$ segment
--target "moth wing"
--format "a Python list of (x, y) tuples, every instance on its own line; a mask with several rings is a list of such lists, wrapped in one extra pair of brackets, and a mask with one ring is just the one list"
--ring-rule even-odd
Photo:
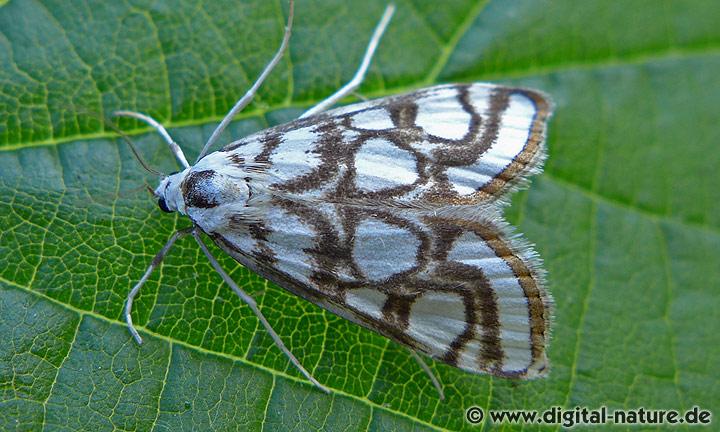
[(546, 351), (551, 301), (543, 286), (543, 276), (538, 259), (528, 245), (509, 234), (507, 225), (488, 208), (482, 218), (466, 218), (463, 210), (438, 216), (414, 210), (391, 210), (374, 207), (362, 208), (328, 204), (307, 204), (275, 198), (270, 204), (266, 220), (251, 227), (244, 234), (237, 229), (211, 234), (218, 245), (244, 265), (290, 291), (336, 314), (437, 359), (471, 372), (510, 377), (533, 378), (547, 372)]
[(212, 156), (243, 169), (258, 169), (259, 192), (267, 192), (267, 200), (258, 201), (254, 220), (240, 219), (211, 234), (217, 243), (239, 262), (290, 291), (330, 311), (424, 353), (468, 371), (515, 377), (534, 377), (546, 373), (551, 299), (544, 289), (539, 260), (529, 246), (511, 234), (497, 207), (498, 199), (539, 169), (544, 158), (544, 130), (552, 107), (544, 95), (533, 91), (487, 84), (437, 86), (402, 95), (347, 106), (278, 126), (235, 142)]
[(522, 183), (530, 175), (540, 171), (545, 156), (544, 141), (546, 123), (551, 113), (551, 104), (544, 94), (526, 89), (476, 83), (464, 85), (442, 85), (409, 93), (346, 106), (270, 129), (230, 144), (222, 150), (244, 159), (268, 164), (273, 188), (280, 192), (333, 201), (364, 200), (379, 200), (426, 206), (491, 203)]

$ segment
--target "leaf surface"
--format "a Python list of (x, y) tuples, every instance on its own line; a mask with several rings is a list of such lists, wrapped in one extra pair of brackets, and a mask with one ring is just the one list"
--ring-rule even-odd
[[(309, 385), (274, 346), (253, 315), (217, 277), (190, 238), (181, 240), (143, 289), (134, 309), (146, 343), (139, 348), (129, 337), (121, 317), (125, 296), (171, 233), (189, 221), (162, 213), (141, 189), (157, 180), (141, 171), (127, 147), (96, 118), (118, 109), (145, 111), (163, 122), (192, 159), (229, 107), (246, 91), (279, 45), (288, 5), (280, 1), (80, 2), (10, 0), (0, 6), (0, 244), (0, 430), (479, 430), (464, 420), (465, 410), (474, 405), (487, 409), (547, 409), (551, 407), (669, 408), (683, 410), (696, 405), (720, 413), (720, 390), (714, 369), (720, 362), (720, 171), (719, 130), (720, 106), (720, 4), (715, 1), (464, 1), (402, 0), (361, 91), (371, 98), (442, 82), (493, 80), (540, 89), (553, 96), (557, 110), (550, 126), (548, 163), (529, 189), (515, 195), (507, 214), (543, 256), (557, 307), (550, 350), (550, 378), (522, 383), (468, 374), (435, 362), (432, 367), (444, 384), (447, 400), (440, 403), (430, 382), (401, 347), (288, 294), (216, 252), (236, 280), (257, 298), (264, 313), (301, 362), (334, 393), (326, 396)], [(252, 104), (227, 131), (223, 142), (293, 118), (350, 79), (385, 3), (316, 0), (299, 2), (290, 50)], [(174, 172), (173, 158), (157, 136), (131, 120), (121, 123), (153, 166)]]

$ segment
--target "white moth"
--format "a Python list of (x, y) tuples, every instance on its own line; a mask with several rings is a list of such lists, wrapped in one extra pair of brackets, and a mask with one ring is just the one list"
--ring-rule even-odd
[(142, 285), (180, 235), (191, 234), (222, 278), (252, 309), (277, 344), (307, 378), (326, 392), (284, 345), (253, 301), (224, 271), (201, 240), (202, 232), (240, 263), (291, 292), (332, 312), (407, 346), (442, 394), (441, 386), (415, 351), (468, 371), (506, 377), (531, 378), (546, 374), (551, 298), (544, 288), (542, 264), (530, 245), (518, 238), (501, 216), (504, 196), (524, 183), (529, 175), (539, 172), (544, 158), (544, 132), (552, 108), (547, 98), (536, 91), (482, 83), (442, 85), (404, 94), (326, 110), (360, 85), (378, 43), (395, 9), (388, 6), (372, 37), (361, 65), (352, 81), (297, 120), (256, 133), (212, 153), (206, 153), (236, 113), (245, 107), (287, 48), (294, 10), (292, 0), (285, 35), (278, 52), (246, 95), (237, 102), (212, 135), (192, 167), (163, 126), (145, 114), (123, 111), (114, 114), (145, 120), (163, 136), (182, 166), (182, 171), (163, 178), (154, 193), (162, 210), (188, 215), (193, 225), (174, 234), (127, 297), (125, 315), (130, 332), (140, 344), (141, 338), (131, 322), (132, 301)]

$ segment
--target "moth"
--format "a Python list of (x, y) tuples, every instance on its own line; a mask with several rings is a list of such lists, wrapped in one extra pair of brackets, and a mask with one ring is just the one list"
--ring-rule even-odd
[(443, 396), (441, 386), (417, 352), (470, 372), (517, 378), (535, 378), (548, 371), (547, 350), (552, 302), (546, 290), (541, 262), (531, 245), (519, 237), (501, 216), (508, 193), (527, 183), (528, 176), (540, 172), (545, 155), (544, 140), (546, 125), (552, 109), (548, 97), (537, 91), (484, 83), (440, 85), (408, 93), (327, 109), (356, 89), (362, 81), (380, 39), (395, 9), (389, 5), (377, 26), (355, 77), (343, 88), (295, 120), (229, 143), (219, 151), (207, 152), (237, 112), (246, 106), (286, 49), (291, 31), (293, 11), (292, 0), (283, 41), (275, 56), (246, 95), (237, 102), (210, 137), (194, 165), (188, 163), (182, 151), (162, 125), (144, 114), (121, 110), (114, 115), (138, 118), (155, 128), (168, 143), (183, 170), (163, 177), (154, 192), (161, 210), (188, 215), (193, 225), (173, 235), (129, 294), (124, 314), (131, 334), (142, 343), (131, 317), (133, 298), (179, 237), (191, 234), (222, 279), (250, 306), (279, 347), (311, 382), (326, 391), (285, 346), (252, 299), (224, 271), (203, 242), (201, 232), (241, 264), (287, 290), (335, 314), (374, 331), (408, 347)]

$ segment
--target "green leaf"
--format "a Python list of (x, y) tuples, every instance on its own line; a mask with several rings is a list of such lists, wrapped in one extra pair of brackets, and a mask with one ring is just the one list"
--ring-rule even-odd
[[(318, 430), (480, 430), (464, 421), (464, 411), (473, 404), (486, 409), (535, 409), (587, 407), (688, 409), (695, 405), (720, 413), (716, 366), (720, 363), (720, 150), (720, 85), (720, 4), (715, 0), (673, 1), (465, 1), (397, 0), (397, 11), (361, 91), (373, 98), (439, 82), (497, 80), (540, 89), (553, 96), (557, 110), (550, 126), (548, 163), (529, 189), (516, 195), (507, 214), (543, 256), (556, 306), (550, 356), (553, 368), (548, 379), (518, 382), (468, 374), (435, 362), (432, 367), (444, 384), (447, 400), (441, 403), (428, 379), (401, 347), (300, 300), (223, 257), (221, 263), (258, 301), (265, 314), (301, 362), (334, 393), (327, 396), (309, 385), (287, 361), (249, 311), (220, 280), (189, 238), (180, 241), (144, 288), (134, 309), (146, 343), (138, 348), (128, 335), (121, 317), (125, 295), (172, 232), (189, 221), (161, 213), (142, 188), (157, 181), (140, 169), (127, 147), (92, 114), (105, 115), (116, 109), (140, 110), (161, 119), (192, 159), (232, 103), (249, 88), (280, 42), (287, 6), (284, 1), (126, 2), (0, 1), (0, 374), (0, 430)], [(289, 53), (223, 141), (290, 119), (350, 79), (385, 2), (304, 0), (297, 3), (296, 26)], [(173, 172), (173, 159), (157, 135), (129, 120), (121, 124), (154, 166)]]

